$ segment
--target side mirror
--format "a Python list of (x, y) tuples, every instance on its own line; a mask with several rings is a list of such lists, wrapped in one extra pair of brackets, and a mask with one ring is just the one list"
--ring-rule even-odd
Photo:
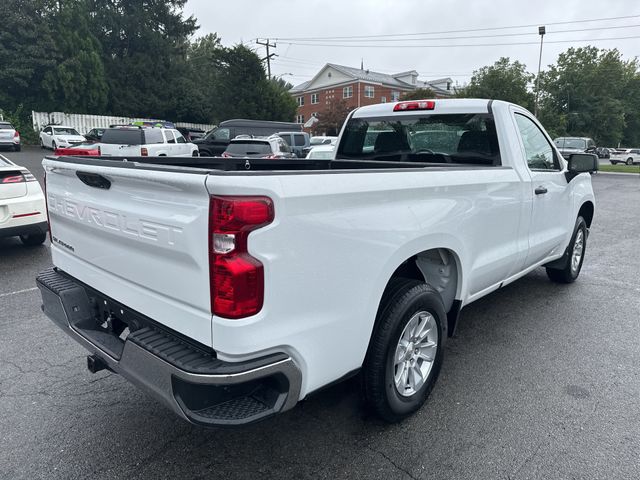
[(590, 173), (598, 171), (599, 167), (598, 157), (596, 154), (584, 153), (576, 153), (570, 155), (568, 161), (568, 167), (565, 173), (568, 182), (581, 173)]

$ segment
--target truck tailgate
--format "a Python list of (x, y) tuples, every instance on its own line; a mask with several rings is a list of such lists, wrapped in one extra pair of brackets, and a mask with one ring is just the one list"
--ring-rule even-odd
[(80, 164), (45, 159), (43, 163), (46, 174), (46, 194), (52, 234), (52, 258), (55, 266), (113, 299), (170, 328), (207, 345), (212, 345), (207, 234), (208, 226), (209, 195), (205, 186), (206, 172), (189, 173), (109, 166)]

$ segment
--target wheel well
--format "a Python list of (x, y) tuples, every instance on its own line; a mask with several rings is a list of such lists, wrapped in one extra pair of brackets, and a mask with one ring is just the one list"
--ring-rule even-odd
[(584, 218), (588, 228), (591, 226), (592, 221), (594, 213), (594, 206), (592, 202), (588, 201), (581, 206), (578, 215)]
[(457, 258), (454, 252), (448, 249), (440, 248), (436, 248), (421, 252), (405, 260), (394, 272), (389, 282), (394, 278), (408, 278), (426, 282), (438, 291), (442, 297), (446, 312), (452, 309), (457, 291), (459, 278), (459, 267)]

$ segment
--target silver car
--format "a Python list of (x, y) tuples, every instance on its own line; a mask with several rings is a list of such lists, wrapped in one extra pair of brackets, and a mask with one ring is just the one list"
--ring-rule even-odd
[(0, 147), (7, 147), (15, 151), (21, 151), (21, 145), (20, 134), (14, 127), (11, 123), (4, 121), (0, 121)]

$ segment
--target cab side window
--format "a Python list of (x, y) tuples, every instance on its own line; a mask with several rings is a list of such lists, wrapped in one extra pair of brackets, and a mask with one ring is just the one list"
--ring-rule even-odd
[(532, 170), (545, 170), (556, 171), (560, 170), (560, 165), (553, 148), (540, 129), (532, 120), (523, 115), (516, 113), (515, 116), (516, 122), (522, 141), (528, 166)]

